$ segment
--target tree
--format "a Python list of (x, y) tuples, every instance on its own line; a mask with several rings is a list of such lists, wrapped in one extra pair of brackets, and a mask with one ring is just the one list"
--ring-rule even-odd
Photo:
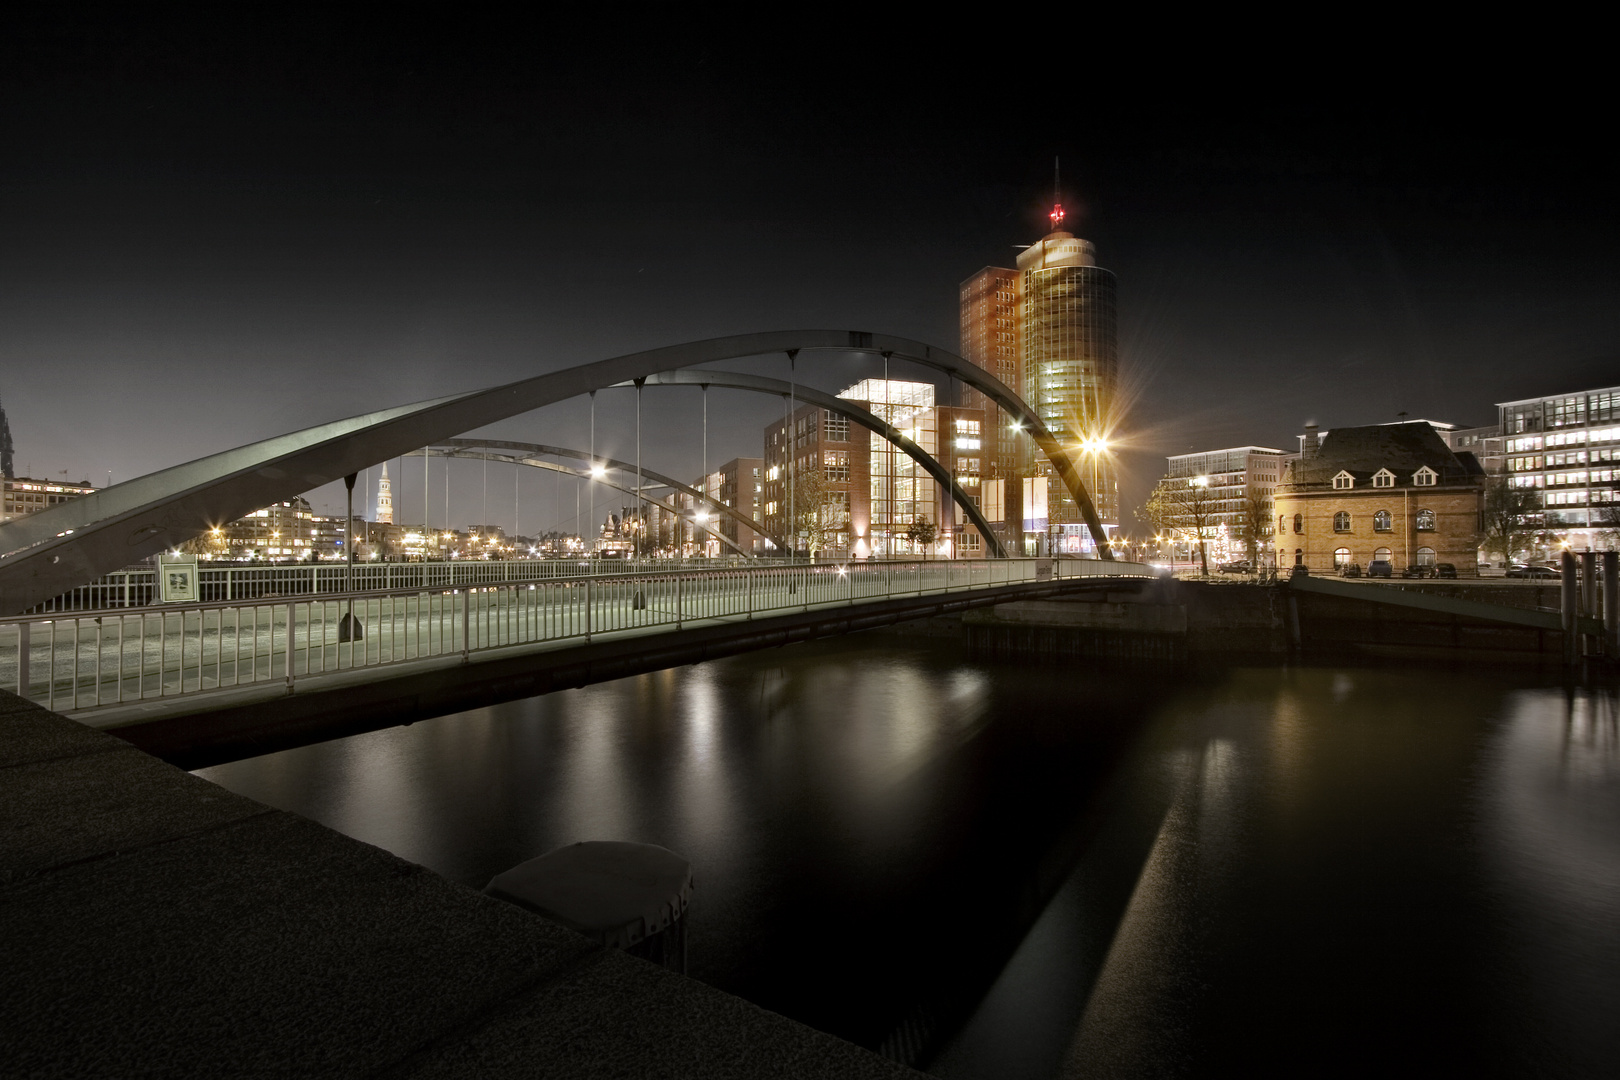
[(1266, 488), (1250, 489), (1243, 505), (1242, 537), (1246, 545), (1247, 557), (1252, 567), (1258, 568), (1260, 543), (1271, 530), (1274, 507), (1271, 490)]
[(920, 517), (913, 520), (908, 527), (905, 534), (907, 540), (923, 548), (925, 555), (928, 547), (936, 541), (939, 535), (937, 526), (926, 518)]
[(1202, 574), (1208, 576), (1207, 538), (1214, 507), (1205, 477), (1163, 477), (1155, 487), (1142, 511), (1159, 533), (1190, 542), (1196, 541), (1199, 549)]
[(819, 551), (830, 545), (839, 528), (847, 523), (846, 493), (834, 489), (826, 477), (826, 469), (817, 467), (798, 472), (794, 476), (790, 522), (795, 534), (787, 538), (795, 551), (802, 543), (813, 560)]
[(1592, 507), (1590, 520), (1599, 540), (1609, 549), (1620, 549), (1620, 501)]
[(1526, 519), (1540, 512), (1540, 500), (1535, 489), (1515, 486), (1508, 474), (1504, 472), (1487, 479), (1484, 493), (1483, 534), (1483, 546), (1487, 554), (1499, 554), (1505, 563), (1512, 561), (1514, 554), (1524, 546), (1523, 540), (1535, 529)]

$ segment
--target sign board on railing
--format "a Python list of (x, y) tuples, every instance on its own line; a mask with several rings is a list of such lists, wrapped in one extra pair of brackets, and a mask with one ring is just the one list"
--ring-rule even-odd
[(157, 576), (161, 603), (196, 602), (200, 600), (198, 561), (195, 557), (177, 556), (162, 556), (159, 561)]

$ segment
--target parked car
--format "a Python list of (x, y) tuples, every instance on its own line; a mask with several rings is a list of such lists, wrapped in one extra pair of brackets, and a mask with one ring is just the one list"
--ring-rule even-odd
[(1342, 566), (1340, 570), (1341, 576), (1348, 578), (1360, 578), (1362, 575), (1360, 564), (1354, 562), (1350, 562)]
[(1296, 564), (1291, 569), (1290, 576), (1290, 580), (1307, 577), (1309, 576), (1310, 572), (1308, 567), (1302, 564)]
[(1246, 560), (1238, 560), (1220, 565), (1219, 570), (1220, 573), (1232, 573), (1245, 574), (1253, 572), (1253, 566)]
[(1436, 563), (1433, 568), (1433, 577), (1443, 579), (1458, 579), (1458, 574), (1455, 564), (1447, 563)]
[(1401, 575), (1403, 578), (1416, 579), (1426, 578), (1430, 576), (1430, 568), (1421, 564), (1413, 563), (1403, 568)]
[(1391, 578), (1393, 574), (1392, 565), (1389, 560), (1376, 559), (1369, 562), (1366, 576), (1370, 578), (1376, 577)]
[(1506, 576), (1517, 578), (1538, 578), (1561, 579), (1561, 571), (1554, 567), (1542, 565), (1522, 564), (1511, 564), (1508, 569)]

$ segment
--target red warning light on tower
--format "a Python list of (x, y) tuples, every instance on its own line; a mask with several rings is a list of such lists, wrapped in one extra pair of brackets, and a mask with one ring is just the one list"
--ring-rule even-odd
[(1064, 219), (1065, 214), (1061, 203), (1055, 203), (1049, 215), (1054, 231), (1058, 229)]

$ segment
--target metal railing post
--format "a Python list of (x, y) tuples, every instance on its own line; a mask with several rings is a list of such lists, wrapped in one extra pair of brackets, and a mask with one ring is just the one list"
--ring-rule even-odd
[(750, 568), (743, 568), (746, 583), (745, 594), (745, 610), (747, 619), (751, 621), (753, 614), (753, 588), (755, 572)]
[(677, 574), (676, 579), (676, 625), (678, 630), (682, 629), (684, 609), (683, 577)]
[(463, 597), (462, 612), (462, 647), (461, 651), (463, 662), (467, 661), (469, 654), (470, 624), (470, 605), (471, 589), (465, 589), (462, 593)]
[(584, 598), (585, 614), (585, 638), (587, 642), (591, 641), (593, 629), (592, 594), (592, 579), (588, 577), (585, 580)]

